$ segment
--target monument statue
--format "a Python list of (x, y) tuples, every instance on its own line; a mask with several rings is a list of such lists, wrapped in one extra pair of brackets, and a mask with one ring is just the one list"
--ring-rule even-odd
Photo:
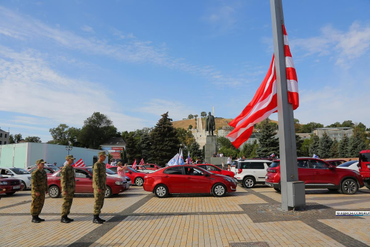
[(208, 116), (206, 118), (206, 124), (205, 129), (207, 133), (208, 130), (209, 134), (209, 135), (213, 136), (213, 132), (215, 129), (215, 121), (214, 116), (211, 115), (211, 112), (209, 112)]

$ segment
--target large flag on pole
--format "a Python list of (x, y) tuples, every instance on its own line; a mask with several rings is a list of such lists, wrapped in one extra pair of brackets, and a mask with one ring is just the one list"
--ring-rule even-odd
[(178, 153), (168, 162), (168, 166), (178, 165), (179, 154)]
[(132, 169), (136, 169), (137, 165), (136, 160), (136, 158), (132, 166)]
[(178, 161), (178, 165), (184, 165), (185, 164), (184, 161), (182, 149), (180, 152)]
[[(253, 131), (253, 126), (269, 117), (272, 113), (277, 112), (277, 100), (276, 77), (274, 58), (274, 54), (271, 63), (267, 73), (263, 81), (252, 100), (236, 118), (229, 123), (230, 126), (234, 127), (234, 130), (230, 132), (227, 137), (236, 148), (240, 147), (251, 135)], [(288, 99), (289, 103), (292, 104), (294, 111), (299, 105), (298, 84), (297, 77), (289, 47), (288, 39), (284, 25), (283, 26), (285, 55), (286, 71), (287, 77)]]

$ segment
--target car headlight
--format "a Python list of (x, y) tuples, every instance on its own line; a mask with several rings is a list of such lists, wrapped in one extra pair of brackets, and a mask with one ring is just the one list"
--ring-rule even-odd
[(118, 185), (122, 185), (123, 183), (123, 181), (115, 181), (115, 184)]
[(0, 181), (0, 185), (7, 185), (9, 183), (5, 181)]

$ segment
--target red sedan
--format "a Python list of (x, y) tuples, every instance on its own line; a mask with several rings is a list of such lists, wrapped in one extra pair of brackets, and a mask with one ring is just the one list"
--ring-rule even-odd
[[(94, 191), (92, 183), (93, 172), (92, 168), (75, 168), (75, 180), (76, 182), (75, 193), (93, 193)], [(126, 181), (124, 181), (120, 178), (113, 177), (107, 176), (106, 182), (106, 186), (105, 197), (109, 197), (115, 194), (118, 194), (126, 190)], [(61, 193), (61, 184), (60, 171), (56, 171), (53, 175), (48, 177), (48, 192), (50, 197), (55, 198), (59, 197)]]
[(234, 172), (229, 171), (225, 170), (223, 170), (214, 165), (210, 164), (196, 164), (196, 166), (200, 167), (212, 173), (216, 174), (223, 175), (231, 177), (233, 177), (235, 176)]
[(236, 190), (236, 183), (232, 178), (211, 173), (199, 167), (192, 165), (180, 165), (176, 166), (172, 166), (156, 171), (155, 173), (147, 174), (144, 179), (144, 190), (155, 193), (156, 196), (161, 198), (166, 197), (170, 194), (175, 193), (209, 193), (219, 197), (224, 196), (227, 192), (232, 192)]
[(0, 176), (0, 194), (3, 193), (4, 193), (7, 195), (12, 195), (16, 192), (22, 190), (23, 190), (24, 185), (20, 179), (10, 178), (4, 178)]
[[(137, 171), (136, 170), (129, 167), (128, 168), (128, 169), (125, 174), (126, 174), (126, 176), (130, 178), (130, 179), (133, 183), (134, 184), (138, 186), (142, 186), (144, 182), (144, 178), (146, 175), (146, 173), (144, 173)], [(117, 167), (111, 166), (109, 169), (114, 172), (117, 173)]]

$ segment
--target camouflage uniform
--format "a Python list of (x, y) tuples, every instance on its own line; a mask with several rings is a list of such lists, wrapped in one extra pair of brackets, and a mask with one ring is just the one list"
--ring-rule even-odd
[[(60, 175), (61, 173), (61, 180), (62, 194), (63, 200), (61, 216), (66, 216), (70, 213), (70, 209), (72, 205), (74, 193), (75, 191), (75, 173), (74, 168), (70, 165), (66, 164), (62, 169)], [(65, 196), (64, 192), (68, 192)]]
[[(103, 206), (104, 202), (104, 198), (106, 187), (106, 168), (104, 163), (102, 163), (96, 162), (93, 167), (93, 180), (94, 196), (95, 200), (94, 207), (94, 215), (99, 215)], [(102, 189), (102, 193), (98, 193), (98, 189)]]
[[(32, 197), (31, 210), (31, 215), (33, 216), (37, 216), (40, 214), (44, 204), (45, 198), (45, 194), (47, 190), (47, 175), (45, 171), (43, 170), (36, 169), (31, 175), (31, 193)], [(41, 195), (37, 196), (36, 195), (37, 191)]]

